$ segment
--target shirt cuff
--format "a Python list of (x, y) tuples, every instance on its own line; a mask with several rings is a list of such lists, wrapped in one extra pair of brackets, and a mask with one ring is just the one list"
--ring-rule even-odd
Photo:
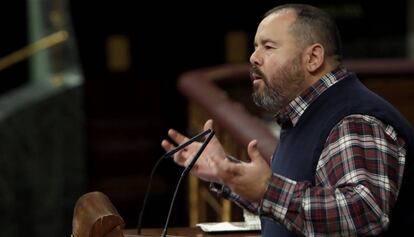
[(296, 185), (296, 181), (289, 179), (279, 175), (273, 173), (271, 178), (269, 179), (267, 189), (262, 200), (261, 204), (259, 208), (259, 212), (261, 216), (268, 217), (273, 219), (277, 219), (282, 221), (285, 217), (288, 210), (289, 203), (292, 198)]

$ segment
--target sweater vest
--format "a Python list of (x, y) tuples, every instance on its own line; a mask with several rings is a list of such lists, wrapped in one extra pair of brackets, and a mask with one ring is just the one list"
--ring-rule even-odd
[[(346, 78), (342, 79), (322, 93), (303, 113), (294, 127), (282, 125), (279, 143), (273, 155), (271, 167), (273, 172), (298, 182), (305, 181), (315, 184), (316, 167), (327, 138), (332, 129), (346, 116), (354, 114), (361, 114), (375, 117), (385, 123), (393, 126), (399, 136), (405, 140), (407, 152), (403, 179), (397, 201), (390, 214), (390, 227), (381, 235), (386, 236), (395, 236), (399, 233), (410, 233), (410, 227), (414, 226), (414, 200), (409, 191), (410, 187), (414, 188), (413, 172), (413, 131), (411, 126), (396, 109), (383, 99), (365, 87), (353, 73)], [(279, 237), (298, 236), (281, 224), (262, 216), (262, 237)]]

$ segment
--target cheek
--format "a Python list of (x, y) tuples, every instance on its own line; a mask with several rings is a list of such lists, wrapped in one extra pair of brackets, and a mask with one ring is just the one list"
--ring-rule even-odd
[(270, 62), (263, 70), (264, 75), (265, 73), (266, 79), (266, 84), (271, 86), (272, 85), (278, 84), (277, 79), (280, 78), (281, 75), (280, 75), (283, 70), (283, 62), (277, 61), (273, 61), (270, 65)]
[(280, 65), (275, 65), (266, 75), (266, 85), (281, 94), (286, 90), (289, 85), (289, 80), (290, 76), (289, 69), (292, 66), (288, 63)]
[(284, 57), (272, 57), (264, 67), (264, 73), (269, 76), (272, 75), (277, 75), (280, 70), (287, 64), (287, 62)]

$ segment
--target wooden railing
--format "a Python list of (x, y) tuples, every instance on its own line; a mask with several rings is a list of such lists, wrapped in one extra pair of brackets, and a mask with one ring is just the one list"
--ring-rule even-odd
[[(210, 118), (214, 119), (214, 130), (228, 153), (242, 159), (247, 159), (246, 145), (253, 139), (259, 139), (258, 147), (261, 153), (267, 157), (271, 156), (277, 143), (277, 136), (269, 127), (266, 121), (267, 115), (254, 107), (250, 99), (249, 64), (230, 64), (187, 72), (180, 77), (178, 83), (178, 89), (189, 101), (188, 127), (189, 133), (195, 133), (200, 131), (205, 121)], [(376, 60), (358, 60), (346, 61), (345, 65), (348, 69), (357, 73), (364, 84), (393, 104), (414, 124), (414, 108), (411, 104), (414, 98), (414, 61), (399, 59), (380, 59)], [(214, 196), (208, 190), (208, 185), (194, 177), (189, 178), (189, 207), (190, 227), (199, 222), (212, 221), (236, 221), (242, 219), (241, 210), (235, 207), (228, 201)]]

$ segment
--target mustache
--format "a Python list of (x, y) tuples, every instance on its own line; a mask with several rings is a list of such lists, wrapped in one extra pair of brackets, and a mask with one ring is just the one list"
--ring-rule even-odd
[(258, 76), (262, 78), (266, 78), (265, 77), (264, 73), (256, 66), (255, 65), (251, 66), (250, 71), (250, 76), (253, 77), (254, 75)]

